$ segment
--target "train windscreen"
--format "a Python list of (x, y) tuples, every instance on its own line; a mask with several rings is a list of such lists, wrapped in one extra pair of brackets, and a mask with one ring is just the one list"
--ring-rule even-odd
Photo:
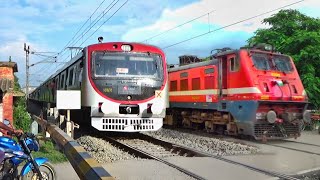
[(274, 55), (258, 53), (254, 53), (252, 56), (252, 58), (255, 68), (259, 69), (260, 70), (271, 70), (285, 72), (291, 72), (293, 69), (290, 59), (288, 56), (278, 55)]
[(93, 73), (95, 77), (141, 77), (145, 78), (145, 77), (157, 79), (163, 80), (163, 66), (161, 56), (155, 54), (145, 53), (134, 53), (126, 52), (128, 53), (100, 52), (93, 52), (92, 57), (93, 67)]

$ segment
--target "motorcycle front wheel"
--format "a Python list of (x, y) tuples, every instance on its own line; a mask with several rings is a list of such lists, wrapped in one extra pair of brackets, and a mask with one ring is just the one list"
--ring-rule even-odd
[[(42, 177), (43, 180), (57, 180), (55, 171), (53, 167), (50, 163), (46, 162), (39, 167)], [(40, 179), (37, 173), (32, 172), (34, 171), (29, 171), (27, 174), (20, 178), (23, 180), (38, 180)]]

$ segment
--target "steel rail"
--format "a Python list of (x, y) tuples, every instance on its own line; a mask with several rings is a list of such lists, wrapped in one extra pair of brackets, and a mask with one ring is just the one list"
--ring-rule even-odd
[(300, 180), (296, 178), (288, 175), (286, 174), (276, 172), (267, 170), (249, 165), (232, 160), (225, 158), (221, 156), (214, 155), (207, 153), (203, 152), (190, 148), (180, 145), (175, 144), (158, 139), (152, 137), (147, 135), (141, 134), (142, 139), (143, 139), (154, 142), (157, 144), (161, 145), (162, 144), (166, 144), (166, 146), (170, 146), (185, 150), (186, 151), (192, 152), (198, 156), (203, 157), (209, 157), (223, 161), (229, 163), (241, 166), (257, 172), (258, 172), (274, 177), (276, 177), (291, 180)]
[(163, 163), (176, 169), (196, 179), (200, 180), (204, 180), (206, 179), (196, 174), (181, 167), (167, 161), (163, 159), (150, 154), (151, 153), (146, 152), (134, 147), (120, 142), (114, 139), (109, 137), (105, 137), (104, 139), (108, 141), (112, 144), (119, 147), (120, 148), (137, 155), (137, 156), (150, 159), (153, 159)]
[(282, 145), (274, 144), (266, 143), (262, 143), (262, 144), (271, 146), (276, 147), (277, 147), (281, 148), (295, 151), (299, 152), (303, 152), (304, 153), (316, 155), (320, 156), (320, 153), (318, 153), (310, 151), (298, 149), (290, 147), (287, 147)]
[(283, 140), (281, 141), (292, 143), (300, 144), (307, 145), (311, 146), (320, 147), (320, 145), (316, 144), (301, 142), (289, 140)]

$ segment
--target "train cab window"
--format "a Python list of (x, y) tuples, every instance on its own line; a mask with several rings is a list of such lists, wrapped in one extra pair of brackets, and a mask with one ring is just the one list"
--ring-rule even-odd
[(293, 68), (290, 61), (289, 57), (283, 56), (274, 56), (273, 59), (274, 65), (274, 69), (282, 72), (289, 72), (293, 70)]
[(182, 79), (184, 80), (180, 80), (180, 90), (183, 91), (187, 91), (188, 89), (188, 79)]
[(239, 62), (238, 58), (233, 57), (231, 58), (230, 59), (230, 70), (231, 72), (235, 72), (239, 70)]
[(177, 81), (175, 80), (176, 81), (171, 81), (170, 84), (170, 91), (177, 91)]
[(193, 78), (192, 81), (192, 90), (199, 90), (200, 88), (200, 78)]
[(270, 70), (272, 66), (269, 61), (268, 58), (269, 57), (265, 54), (260, 54), (256, 53), (252, 55), (252, 57), (253, 63), (255, 68), (261, 70)]

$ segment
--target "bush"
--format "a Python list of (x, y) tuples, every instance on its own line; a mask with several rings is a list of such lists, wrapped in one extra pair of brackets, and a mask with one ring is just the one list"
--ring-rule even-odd
[(13, 115), (14, 121), (14, 125), (16, 129), (21, 129), (26, 132), (29, 132), (30, 130), (30, 126), (32, 121), (31, 118), (26, 109), (26, 101), (24, 97), (18, 97), (18, 100), (15, 102), (14, 107), (14, 111)]

